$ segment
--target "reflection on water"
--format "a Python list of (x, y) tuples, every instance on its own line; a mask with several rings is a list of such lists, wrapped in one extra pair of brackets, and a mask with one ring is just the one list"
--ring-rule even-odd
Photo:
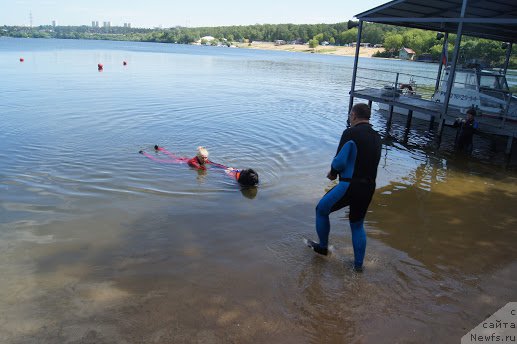
[[(0, 339), (2, 343), (148, 342), (153, 343), (200, 342), (305, 342), (417, 342), (456, 341), (489, 314), (515, 298), (517, 219), (513, 209), (517, 192), (515, 168), (504, 170), (490, 140), (478, 137), (473, 159), (452, 152), (453, 132), (446, 132), (442, 147), (437, 151), (426, 123), (415, 120), (405, 141), (404, 117), (397, 117), (388, 131), (384, 115), (374, 112), (373, 126), (383, 134), (384, 145), (378, 176), (378, 187), (367, 217), (368, 244), (364, 274), (356, 274), (349, 268), (353, 253), (346, 210), (331, 216), (333, 254), (327, 258), (316, 256), (302, 244), (302, 237), (314, 237), (314, 206), (331, 184), (324, 178), (344, 125), (352, 58), (141, 43), (0, 39), (0, 102), (2, 139), (0, 153)], [(137, 153), (141, 149), (151, 151), (156, 143), (181, 156), (194, 156), (196, 146), (206, 145), (215, 161), (238, 168), (255, 168), (262, 182), (257, 188), (242, 188), (216, 168), (201, 173), (179, 164), (158, 164)], [(436, 66), (398, 61), (363, 60), (359, 63), (409, 72), (425, 68), (434, 75)], [(26, 63), (19, 64), (20, 51), (25, 51)], [(95, 70), (98, 62), (105, 64), (103, 74)]]

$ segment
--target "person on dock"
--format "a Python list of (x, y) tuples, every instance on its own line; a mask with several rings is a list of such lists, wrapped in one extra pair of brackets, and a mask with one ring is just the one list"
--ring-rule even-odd
[(316, 208), (316, 231), (319, 239), (319, 243), (307, 239), (305, 243), (317, 253), (324, 255), (328, 255), (328, 240), (330, 229), (329, 214), (346, 206), (350, 207), (349, 219), (352, 235), (352, 240), (354, 252), (354, 270), (362, 273), (366, 244), (366, 233), (364, 227), (364, 220), (376, 186), (377, 169), (381, 154), (381, 137), (371, 126), (369, 122), (371, 111), (367, 104), (355, 104), (349, 115), (350, 127), (343, 132), (336, 154), (331, 164), (331, 168), (326, 178), (334, 180), (339, 176), (339, 183), (323, 196)]
[(467, 153), (471, 153), (473, 146), (473, 135), (477, 130), (479, 126), (478, 122), (475, 120), (476, 112), (475, 108), (470, 108), (466, 113), (466, 119), (459, 118), (454, 122), (453, 127), (459, 128), (456, 136), (455, 147), (458, 150), (463, 151)]

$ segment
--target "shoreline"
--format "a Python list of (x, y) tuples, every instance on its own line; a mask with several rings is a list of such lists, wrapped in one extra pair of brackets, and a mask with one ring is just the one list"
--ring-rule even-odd
[[(294, 45), (292, 44), (276, 45), (272, 42), (252, 42), (251, 44), (245, 43), (239, 43), (235, 44), (237, 48), (251, 49), (294, 52), (303, 53), (312, 53), (328, 55), (345, 56), (355, 56), (356, 47), (334, 46), (319, 46), (315, 48), (311, 48), (307, 45)], [(361, 47), (359, 56), (371, 58), (374, 53), (385, 50), (382, 48), (369, 48)]]

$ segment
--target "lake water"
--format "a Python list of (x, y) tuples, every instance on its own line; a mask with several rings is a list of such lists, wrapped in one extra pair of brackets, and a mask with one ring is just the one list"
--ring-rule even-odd
[[(331, 215), (333, 255), (327, 259), (317, 256), (302, 244), (302, 237), (316, 238), (314, 206), (332, 184), (325, 177), (345, 123), (353, 62), (351, 57), (163, 44), (94, 41), (11, 39), (0, 40), (0, 343), (251, 343), (275, 341), (288, 343), (401, 342), (458, 342), (464, 334), (517, 295), (517, 218), (516, 213), (517, 173), (514, 167), (504, 168), (491, 140), (478, 138), (472, 159), (451, 152), (453, 133), (447, 133), (439, 151), (434, 146), (426, 124), (415, 121), (407, 143), (403, 144), (405, 118), (397, 118), (388, 133), (383, 115), (374, 111), (372, 124), (385, 137), (376, 190), (366, 221), (368, 243), (364, 274), (356, 274), (348, 267), (353, 255), (346, 210)], [(212, 160), (238, 168), (252, 167), (259, 172), (261, 183), (257, 189), (243, 190), (216, 168), (202, 174), (183, 165), (156, 163), (137, 153), (140, 149), (152, 153), (155, 143), (181, 156), (192, 157), (198, 145), (207, 146)], [(435, 76), (437, 65), (361, 58), (360, 67)], [(96, 70), (98, 62), (104, 65), (103, 73)]]

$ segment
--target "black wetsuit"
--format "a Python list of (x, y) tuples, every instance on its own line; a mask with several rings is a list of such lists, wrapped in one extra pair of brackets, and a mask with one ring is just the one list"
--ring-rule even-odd
[(331, 164), (331, 175), (339, 175), (339, 183), (323, 196), (316, 208), (316, 229), (319, 239), (319, 244), (309, 240), (307, 243), (315, 252), (326, 255), (328, 251), (328, 239), (330, 231), (329, 214), (346, 206), (350, 206), (349, 222), (352, 234), (352, 242), (354, 250), (354, 268), (358, 271), (362, 271), (366, 245), (366, 233), (364, 227), (364, 218), (375, 190), (375, 181), (381, 153), (381, 140), (379, 134), (367, 123), (361, 123), (344, 131), (340, 141), (336, 155)]
[[(337, 156), (341, 149), (349, 140), (355, 142), (357, 149), (357, 156), (355, 162), (354, 172), (352, 178), (343, 178), (340, 175), (340, 181), (346, 181), (350, 182), (350, 186), (344, 196), (332, 206), (331, 212), (338, 210), (346, 206), (350, 206), (350, 210), (349, 219), (351, 223), (364, 219), (376, 187), (375, 181), (377, 174), (377, 170), (380, 159), (382, 146), (380, 135), (367, 123), (360, 123), (353, 127), (345, 130), (342, 135), (336, 154)], [(331, 167), (331, 174), (339, 174), (335, 169)]]
[(456, 139), (456, 148), (463, 151), (470, 152), (472, 151), (473, 143), (473, 136), (478, 128), (478, 122), (474, 120), (456, 120), (453, 125), (453, 127), (458, 127), (458, 131)]

